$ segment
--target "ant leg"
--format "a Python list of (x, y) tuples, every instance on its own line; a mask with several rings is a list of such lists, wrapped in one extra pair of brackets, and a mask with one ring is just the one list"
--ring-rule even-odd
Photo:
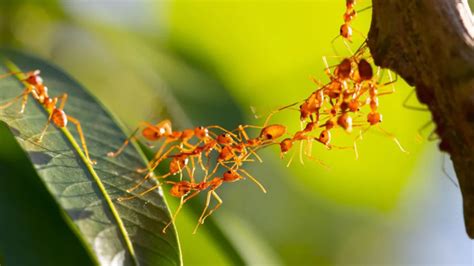
[(311, 77), (311, 81), (320, 87), (323, 87), (325, 84), (313, 77)]
[(185, 196), (181, 197), (179, 206), (173, 215), (171, 219), (162, 230), (162, 233), (166, 233), (167, 228), (176, 221), (177, 216), (186, 202), (199, 194), (202, 191), (195, 191), (190, 195), (185, 198)]
[(451, 177), (447, 171), (446, 166), (446, 161), (447, 155), (443, 154), (442, 155), (442, 170), (443, 172), (454, 185), (455, 187), (459, 188), (459, 187), (458, 183), (454, 180), (455, 179)]
[(248, 141), (249, 139), (249, 138), (246, 132), (245, 133), (245, 128), (249, 126), (248, 125), (242, 126), (244, 125), (239, 125), (237, 129), (235, 129), (239, 131), (239, 135), (241, 136), (239, 141), (242, 142), (242, 138), (243, 136), (244, 140)]
[(166, 140), (160, 148), (155, 154), (154, 156), (149, 162), (145, 168), (138, 168), (135, 170), (139, 173), (143, 173), (147, 171), (151, 168), (154, 170), (157, 166), (156, 164), (167, 158), (166, 156), (172, 151), (177, 148), (179, 148), (179, 144), (178, 144), (171, 146), (163, 155), (162, 153), (165, 148), (168, 144), (172, 142), (173, 141), (167, 140)]
[[(347, 42), (348, 40), (351, 44), (352, 43), (352, 39), (351, 41), (350, 37), (346, 39), (343, 39), (343, 43), (344, 45), (351, 55), (354, 54), (354, 53), (350, 47), (350, 46)], [(357, 31), (353, 29), (354, 31), (359, 32)], [(362, 36), (364, 36), (363, 34)]]
[(299, 159), (301, 164), (304, 165), (303, 154), (304, 145), (303, 141), (300, 141), (299, 150)]
[(429, 111), (429, 109), (425, 107), (425, 108), (413, 106), (408, 104), (408, 102), (414, 93), (416, 92), (414, 88), (405, 99), (403, 102), (403, 107), (407, 108), (408, 109), (419, 111)]
[(195, 183), (194, 175), (195, 171), (195, 166), (194, 157), (189, 156), (191, 157), (190, 158), (192, 170), (189, 169), (189, 165), (187, 165), (185, 166), (186, 172), (187, 172), (190, 179), (191, 183)]
[(114, 158), (121, 154), (126, 147), (127, 147), (131, 140), (135, 140), (136, 139), (136, 135), (142, 126), (150, 127), (151, 128), (155, 128), (155, 126), (147, 122), (143, 121), (139, 123), (139, 124), (133, 132), (126, 138), (121, 147), (116, 151), (107, 153), (108, 158), (109, 157), (113, 157)]
[(133, 139), (136, 139), (135, 135), (136, 135), (140, 128), (141, 127), (137, 127), (126, 139), (123, 143), (119, 148), (119, 149), (114, 152), (108, 152), (107, 155), (109, 157), (115, 158), (116, 157), (122, 153), (124, 149), (128, 146), (129, 142)]
[(247, 149), (249, 150), (250, 154), (254, 155), (257, 160), (261, 163), (263, 163), (263, 161), (261, 157), (253, 150), (251, 148)]
[(244, 169), (240, 169), (237, 171), (241, 171), (246, 176), (250, 179), (261, 189), (263, 193), (267, 193), (267, 190), (265, 188), (258, 180), (245, 170)]
[[(423, 125), (423, 126), (418, 129), (417, 136), (416, 136), (417, 138), (420, 142), (424, 140), (423, 134), (423, 130), (424, 132), (433, 122), (430, 120), (424, 124)], [(428, 139), (430, 138), (431, 134), (430, 132), (430, 136), (429, 134)]]
[[(20, 112), (18, 113), (22, 114), (24, 113), (27, 103), (28, 99), (28, 95), (33, 92), (33, 91), (30, 86), (30, 88), (24, 90), (28, 90), (28, 92), (25, 91), (23, 96)], [(38, 94), (34, 93), (35, 96), (38, 96), (36, 95)]]
[(334, 53), (334, 54), (339, 55), (339, 54), (336, 49), (334, 43), (340, 36), (341, 35), (338, 35), (332, 39), (331, 42), (331, 47)]
[(140, 197), (152, 191), (161, 186), (161, 184), (158, 184), (150, 188), (143, 192), (139, 193), (139, 194), (126, 197), (120, 197), (116, 199), (119, 201), (125, 201)]
[(208, 178), (213, 176), (217, 171), (218, 170), (220, 165), (222, 165), (226, 167), (225, 165), (220, 162), (217, 162), (217, 163), (214, 168), (211, 172), (211, 173), (205, 176), (203, 180), (203, 182), (207, 181)]
[[(150, 174), (153, 172), (150, 172), (144, 177), (136, 184), (132, 187), (126, 190), (128, 193), (132, 192), (140, 187), (144, 182), (154, 175)], [(163, 179), (168, 177), (171, 174), (169, 173), (166, 174), (160, 177), (161, 178)]]
[(439, 140), (440, 138), (437, 134), (435, 130), (433, 130), (428, 137), (428, 141), (432, 141)]
[(248, 125), (248, 127), (261, 128), (263, 128), (267, 126), (270, 120), (273, 116), (274, 115), (279, 112), (294, 106), (300, 103), (301, 102), (296, 102), (291, 104), (290, 104), (279, 108), (271, 112), (270, 113), (267, 117), (265, 121), (263, 126), (261, 127), (256, 126), (252, 126)]
[(224, 132), (229, 134), (234, 137), (238, 137), (235, 134), (228, 130), (218, 125), (213, 125), (205, 127), (208, 128), (215, 128), (220, 130)]
[(327, 60), (327, 56), (323, 56), (322, 59), (325, 66), (325, 67), (324, 71), (327, 76), (328, 76), (331, 80), (333, 76), (332, 76), (329, 65)]
[[(150, 167), (145, 169), (148, 170), (148, 174), (146, 175), (153, 175), (154, 170), (157, 168), (162, 161), (168, 158), (168, 154), (172, 152), (175, 149), (180, 147), (177, 145), (173, 145), (175, 146), (170, 147), (170, 149), (163, 154), (163, 155), (153, 162), (153, 164), (149, 163)], [(181, 172), (181, 169), (179, 169), (179, 172)]]
[(46, 124), (41, 132), (40, 136), (37, 138), (37, 142), (40, 143), (41, 143), (44, 136), (51, 122), (53, 113), (52, 111), (49, 116)]
[(21, 108), (19, 113), (23, 113), (25, 108), (28, 94), (32, 92), (32, 90), (30, 87), (26, 87), (22, 93), (14, 98), (10, 100), (4, 104), (0, 106), (0, 110), (3, 109), (5, 109), (12, 105), (14, 103), (23, 98), (22, 108)]
[(363, 137), (363, 130), (360, 130), (359, 132), (359, 136), (354, 139), (353, 144), (354, 151), (356, 159), (357, 161), (359, 158), (359, 154), (357, 145), (357, 141), (361, 140), (363, 139), (362, 135)]
[(183, 195), (180, 199), (180, 203), (177, 209), (171, 218), (171, 219), (165, 226), (162, 230), (162, 233), (165, 234), (168, 227), (175, 222), (177, 216), (179, 212), (184, 204), (184, 197)]
[(293, 153), (288, 162), (286, 166), (288, 168), (291, 164), (293, 160), (296, 153), (297, 152), (293, 152)]
[(2, 74), (1, 76), (0, 74), (0, 79), (1, 79), (14, 75), (24, 73), (22, 72), (9, 72)]
[(367, 38), (368, 37), (364, 35), (363, 32), (360, 31), (356, 29), (352, 28), (353, 32), (355, 32), (359, 34), (360, 36), (361, 34), (362, 39), (366, 40)]
[(205, 206), (199, 219), (198, 218), (198, 223), (195, 228), (193, 233), (196, 233), (197, 229), (198, 228), (201, 223), (202, 225), (202, 220), (206, 213), (209, 206), (213, 190), (210, 190), (207, 194)]
[(68, 115), (67, 116), (68, 120), (76, 126), (82, 145), (85, 155), (87, 159), (90, 164), (95, 165), (96, 163), (96, 161), (90, 159), (89, 152), (86, 143), (85, 139), (80, 122), (75, 118)]
[(377, 128), (388, 137), (393, 140), (398, 147), (403, 153), (408, 153), (403, 147), (400, 143), (398, 139), (391, 133), (388, 132), (378, 125), (377, 124)]
[[(222, 200), (215, 191), (216, 190), (211, 190), (211, 193), (213, 197), (217, 200), (217, 202), (216, 206), (209, 211), (207, 215), (205, 215), (202, 219), (201, 224), (204, 224), (206, 218), (210, 216), (214, 212), (221, 206), (223, 202)], [(192, 233), (196, 233), (198, 226), (196, 226), (195, 231)]]
[(201, 168), (205, 173), (205, 176), (209, 175), (208, 174), (208, 168), (206, 168), (203, 162), (202, 158), (202, 154), (199, 154), (197, 158), (198, 158), (198, 163)]
[(61, 110), (63, 110), (67, 101), (68, 97), (68, 94), (66, 93), (65, 93), (60, 96), (56, 98), (61, 99), (61, 101), (60, 105), (58, 109)]
[(397, 74), (395, 80), (392, 80), (391, 72), (389, 71), (388, 73), (390, 81), (385, 83), (381, 84), (378, 85), (378, 88), (380, 88), (391, 85), (392, 89), (388, 91), (377, 93), (377, 96), (381, 96), (394, 93), (396, 91), (394, 85), (397, 81), (398, 80), (398, 76)]
[[(265, 188), (258, 180), (245, 170), (243, 169), (237, 169), (237, 171), (241, 171), (243, 173), (250, 179), (255, 183), (256, 183), (259, 188), (265, 193), (267, 192)], [(229, 167), (223, 164), (223, 166), (229, 170), (233, 170), (234, 167)], [(235, 164), (234, 166), (236, 166)]]
[(361, 58), (362, 58), (363, 55), (366, 51), (368, 47), (367, 42), (367, 38), (365, 38), (365, 39), (356, 51), (354, 55), (353, 54), (353, 58), (357, 60)]
[(360, 13), (372, 8), (372, 5), (368, 6), (359, 10), (356, 11), (356, 13)]

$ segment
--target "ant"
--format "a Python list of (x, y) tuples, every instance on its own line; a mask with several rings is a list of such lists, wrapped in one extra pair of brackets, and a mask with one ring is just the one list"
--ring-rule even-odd
[[(405, 149), (401, 145), (397, 138), (390, 133), (378, 126), (382, 121), (382, 114), (378, 110), (379, 102), (378, 97), (384, 95), (390, 94), (395, 92), (395, 87), (394, 89), (393, 84), (397, 82), (398, 76), (393, 80), (390, 72), (388, 72), (390, 81), (385, 83), (381, 83), (377, 80), (380, 75), (380, 68), (377, 68), (377, 72), (375, 76), (373, 73), (372, 67), (368, 61), (363, 59), (358, 62), (358, 69), (360, 81), (362, 87), (358, 96), (362, 95), (368, 90), (369, 95), (364, 104), (368, 104), (370, 107), (370, 111), (367, 116), (367, 122), (369, 123), (369, 127), (363, 130), (358, 138), (358, 139), (362, 138), (360, 136), (372, 126), (377, 125), (380, 131), (393, 140), (402, 152), (407, 153)], [(388, 91), (383, 92), (379, 92), (378, 89), (392, 84), (392, 89)]]
[[(243, 143), (243, 147), (248, 148), (261, 148), (275, 143), (275, 140), (279, 138), (285, 134), (287, 130), (285, 126), (278, 124), (274, 124), (270, 125), (265, 125), (262, 127), (258, 126), (246, 125), (239, 125), (237, 129), (243, 137), (245, 141)], [(245, 128), (254, 128), (261, 129), (259, 136), (250, 139), (245, 131)], [(268, 117), (267, 119), (266, 123), (268, 121)]]
[(353, 32), (355, 31), (365, 38), (364, 34), (358, 31), (354, 30), (351, 26), (351, 24), (356, 17), (358, 12), (362, 12), (372, 7), (370, 6), (362, 9), (358, 11), (355, 10), (356, 1), (354, 0), (346, 0), (346, 8), (344, 13), (343, 16), (344, 23), (340, 26), (339, 31), (339, 35), (335, 37), (332, 41), (333, 48), (334, 50), (334, 42), (337, 38), (342, 37), (344, 41), (344, 44), (349, 51), (351, 50), (349, 46), (346, 41), (352, 43)]
[[(166, 233), (167, 228), (176, 220), (177, 216), (186, 202), (193, 198), (203, 191), (209, 189), (207, 193), (205, 205), (197, 224), (193, 232), (195, 235), (199, 226), (205, 222), (205, 219), (211, 215), (222, 205), (223, 201), (215, 191), (224, 183), (230, 183), (245, 179), (242, 175), (237, 172), (240, 171), (253, 180), (253, 177), (244, 170), (240, 169), (236, 170), (229, 168), (221, 177), (215, 177), (208, 181), (202, 181), (198, 183), (186, 181), (175, 182), (171, 181), (166, 182), (173, 185), (170, 191), (171, 196), (180, 197), (180, 203), (172, 218), (168, 224), (163, 228), (162, 232)], [(218, 202), (212, 209), (208, 210), (212, 196)], [(266, 191), (262, 186), (264, 194)]]
[[(6, 108), (18, 100), (22, 98), (22, 105), (20, 110), (20, 114), (24, 112), (27, 102), (29, 94), (43, 106), (48, 111), (49, 115), (48, 120), (37, 140), (40, 144), (51, 122), (59, 128), (66, 128), (68, 122), (75, 124), (78, 133), (81, 141), (83, 150), (89, 163), (94, 165), (96, 162), (90, 159), (88, 150), (82, 128), (79, 120), (65, 113), (64, 109), (68, 96), (67, 92), (58, 97), (51, 98), (48, 94), (48, 88), (44, 85), (42, 77), (40, 75), (40, 70), (36, 70), (24, 73), (25, 78), (20, 79), (27, 86), (21, 94), (0, 107), (0, 109)], [(11, 75), (23, 74), (22, 72), (10, 72), (0, 77), (1, 78)], [(59, 107), (57, 107), (58, 101), (60, 101)]]

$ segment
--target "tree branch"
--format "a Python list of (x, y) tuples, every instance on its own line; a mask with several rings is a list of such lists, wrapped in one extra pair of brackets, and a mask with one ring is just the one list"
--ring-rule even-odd
[(396, 72), (410, 84), (416, 87), (417, 98), (429, 107), (433, 120), (436, 124), (436, 132), (440, 138), (439, 149), (450, 153), (459, 182), (463, 198), (464, 214), (467, 234), (474, 239), (474, 48), (474, 21), (466, 0), (373, 0), (373, 14), (371, 27), (368, 38), (368, 43), (375, 62), (379, 66), (391, 69)]

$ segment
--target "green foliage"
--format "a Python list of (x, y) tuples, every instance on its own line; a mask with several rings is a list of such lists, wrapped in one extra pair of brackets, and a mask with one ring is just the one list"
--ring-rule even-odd
[(0, 212), (2, 217), (0, 221), (0, 233), (1, 237), (0, 246), (0, 264), (15, 265), (87, 265), (96, 264), (95, 258), (85, 249), (70, 227), (65, 222), (64, 213), (53, 199), (44, 186), (24, 151), (15, 140), (5, 123), (0, 122), (0, 180)]
[[(21, 147), (26, 151), (40, 179), (57, 203), (67, 215), (64, 220), (70, 225), (72, 230), (83, 244), (84, 248), (94, 254), (101, 264), (116, 263), (151, 265), (175, 265), (181, 263), (180, 249), (175, 231), (171, 230), (166, 234), (161, 234), (162, 225), (168, 223), (170, 216), (166, 204), (158, 190), (132, 201), (119, 202), (114, 199), (127, 193), (126, 189), (141, 177), (134, 169), (145, 166), (143, 158), (134, 147), (128, 148), (124, 154), (117, 159), (106, 158), (106, 153), (119, 147), (126, 136), (122, 132), (116, 120), (83, 88), (62, 71), (41, 60), (15, 52), (7, 51), (2, 54), (24, 70), (40, 69), (51, 96), (67, 92), (69, 99), (65, 108), (65, 112), (81, 121), (91, 156), (98, 164), (92, 168), (86, 161), (78, 143), (79, 138), (72, 122), (68, 127), (70, 131), (51, 126), (41, 143), (35, 142), (36, 138), (46, 122), (48, 114), (42, 106), (30, 99), (24, 114), (18, 115), (18, 103), (3, 112), (1, 119), (8, 124)], [(11, 99), (23, 91), (23, 85), (14, 76), (2, 80), (0, 87), (0, 99)], [(2, 171), (2, 176), (15, 170), (13, 166), (9, 171)], [(1, 67), (3, 73), (8, 71), (5, 67)], [(15, 254), (4, 254), (7, 258)], [(147, 186), (156, 185), (152, 183)]]

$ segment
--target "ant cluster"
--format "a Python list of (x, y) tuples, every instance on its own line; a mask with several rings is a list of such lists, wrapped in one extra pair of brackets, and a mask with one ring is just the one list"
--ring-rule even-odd
[[(108, 157), (117, 157), (122, 153), (132, 139), (136, 139), (138, 133), (148, 142), (158, 147), (146, 167), (136, 171), (146, 175), (136, 184), (126, 191), (130, 193), (136, 191), (149, 179), (154, 178), (160, 182), (156, 185), (135, 195), (120, 197), (119, 201), (130, 200), (155, 190), (163, 184), (171, 184), (170, 195), (181, 199), (180, 203), (171, 220), (163, 229), (163, 233), (173, 223), (184, 204), (201, 193), (207, 191), (205, 206), (194, 231), (214, 212), (221, 206), (222, 201), (216, 191), (225, 183), (231, 183), (247, 178), (251, 180), (264, 192), (266, 191), (262, 184), (242, 167), (248, 162), (261, 161), (258, 150), (274, 145), (279, 147), (281, 157), (288, 153), (296, 143), (300, 143), (300, 160), (302, 161), (303, 144), (307, 143), (309, 147), (314, 142), (319, 143), (328, 149), (343, 148), (332, 144), (331, 132), (339, 127), (349, 134), (356, 127), (360, 128), (360, 134), (354, 139), (352, 147), (346, 147), (354, 150), (358, 157), (356, 143), (365, 131), (381, 122), (382, 116), (378, 109), (380, 96), (393, 93), (394, 89), (379, 91), (384, 87), (391, 85), (396, 81), (381, 83), (380, 68), (375, 75), (365, 41), (362, 46), (352, 55), (341, 60), (332, 70), (324, 56), (325, 74), (330, 80), (325, 84), (313, 79), (317, 87), (306, 99), (275, 110), (268, 115), (262, 126), (240, 125), (232, 131), (216, 125), (178, 130), (173, 129), (171, 121), (165, 120), (155, 124), (142, 122), (117, 151), (107, 153)], [(0, 107), (4, 109), (20, 99), (23, 99), (20, 113), (24, 111), (29, 94), (50, 112), (49, 119), (39, 138), (41, 140), (51, 122), (60, 128), (66, 127), (68, 120), (76, 125), (86, 157), (90, 163), (96, 163), (90, 160), (84, 136), (79, 121), (63, 112), (68, 94), (51, 98), (38, 70), (26, 73), (22, 81), (27, 86), (21, 94)], [(301, 129), (293, 134), (289, 133), (285, 125), (268, 123), (274, 114), (298, 105)], [(345, 22), (340, 28), (339, 37), (351, 42), (352, 33), (351, 22), (356, 17), (355, 0), (346, 0), (346, 10), (343, 16)], [(404, 151), (398, 141), (393, 135), (378, 127), (384, 134), (388, 136)], [(153, 173), (158, 167), (167, 169), (158, 176)], [(259, 132), (255, 137), (250, 137), (249, 129), (255, 129)], [(303, 155), (312, 159), (310, 148)], [(167, 180), (174, 176), (180, 176), (178, 181)], [(210, 209), (211, 198), (218, 202)], [(367, 114), (361, 110), (368, 105)], [(19, 74), (12, 72), (5, 75)]]
[[(246, 125), (242, 125), (231, 131), (225, 129), (217, 125), (177, 131), (172, 129), (172, 124), (168, 119), (155, 125), (144, 122), (139, 126), (117, 151), (108, 153), (108, 157), (116, 157), (121, 153), (138, 132), (141, 132), (141, 136), (149, 142), (162, 142), (152, 159), (144, 169), (137, 169), (138, 172), (147, 172), (141, 181), (126, 191), (131, 192), (139, 188), (147, 179), (154, 177), (160, 180), (173, 176), (180, 175), (179, 181), (164, 181), (136, 195), (118, 198), (120, 201), (132, 199), (152, 191), (165, 183), (172, 185), (170, 192), (172, 196), (180, 198), (180, 204), (169, 223), (163, 229), (163, 233), (173, 222), (185, 203), (202, 192), (208, 190), (205, 207), (199, 219), (195, 232), (200, 224), (203, 224), (206, 218), (219, 208), (222, 202), (216, 191), (222, 184), (239, 181), (246, 177), (255, 182), (262, 191), (267, 192), (261, 183), (242, 167), (244, 163), (261, 159), (257, 153), (259, 149), (277, 143), (278, 139), (286, 133), (286, 126), (275, 124), (261, 127)], [(164, 162), (166, 166), (166, 173), (160, 176), (154, 176), (153, 171)], [(249, 138), (247, 128), (260, 128), (260, 133), (257, 137)], [(197, 181), (196, 166), (200, 167), (202, 171), (202, 178)], [(211, 198), (215, 199), (218, 203), (213, 208), (209, 210)]]
[[(270, 113), (261, 126), (249, 125), (240, 125), (234, 129), (229, 130), (216, 125), (192, 128), (177, 131), (173, 129), (171, 121), (165, 120), (155, 124), (142, 122), (117, 151), (108, 153), (108, 157), (117, 157), (133, 139), (137, 138), (138, 132), (149, 143), (160, 143), (152, 159), (144, 169), (137, 169), (138, 172), (146, 173), (142, 180), (128, 190), (129, 193), (139, 189), (144, 182), (153, 177), (159, 181), (157, 185), (135, 195), (118, 198), (120, 201), (132, 199), (146, 194), (165, 184), (171, 184), (170, 195), (181, 199), (180, 203), (170, 222), (163, 228), (163, 233), (173, 223), (184, 204), (206, 190), (207, 192), (205, 205), (194, 231), (214, 212), (221, 206), (222, 201), (216, 191), (221, 185), (249, 178), (259, 186), (262, 191), (267, 192), (260, 182), (242, 167), (248, 162), (262, 161), (258, 153), (261, 149), (271, 146), (278, 146), (281, 158), (292, 149), (296, 143), (301, 143), (300, 158), (302, 162), (302, 145), (307, 143), (309, 148), (313, 142), (319, 143), (328, 149), (345, 147), (334, 146), (331, 142), (331, 132), (339, 127), (349, 134), (357, 127), (361, 127), (360, 134), (354, 140), (354, 145), (346, 148), (354, 149), (357, 157), (356, 143), (365, 131), (381, 122), (382, 116), (378, 109), (380, 96), (393, 93), (394, 88), (384, 91), (379, 90), (394, 83), (392, 80), (385, 83), (380, 82), (379, 68), (375, 73), (365, 43), (352, 55), (345, 58), (331, 70), (324, 56), (325, 74), (329, 79), (327, 85), (313, 79), (318, 86), (306, 99), (277, 109)], [(301, 129), (293, 134), (289, 133), (285, 125), (270, 123), (271, 118), (277, 113), (298, 105)], [(350, 24), (356, 13), (354, 9), (355, 1), (346, 1), (346, 10), (340, 36), (349, 42), (352, 35)], [(153, 175), (155, 169), (160, 166), (164, 167), (163, 174), (158, 176)], [(380, 128), (386, 135), (391, 137), (404, 152), (397, 139), (387, 132)], [(248, 130), (253, 128), (259, 131), (253, 138)], [(310, 148), (303, 154), (312, 160)], [(179, 176), (179, 181), (168, 181), (172, 176)], [(216, 200), (215, 206), (210, 208), (211, 198)], [(363, 114), (362, 109), (368, 105), (368, 114)], [(197, 166), (202, 170), (201, 176), (196, 171)], [(358, 119), (364, 115), (366, 119)]]

